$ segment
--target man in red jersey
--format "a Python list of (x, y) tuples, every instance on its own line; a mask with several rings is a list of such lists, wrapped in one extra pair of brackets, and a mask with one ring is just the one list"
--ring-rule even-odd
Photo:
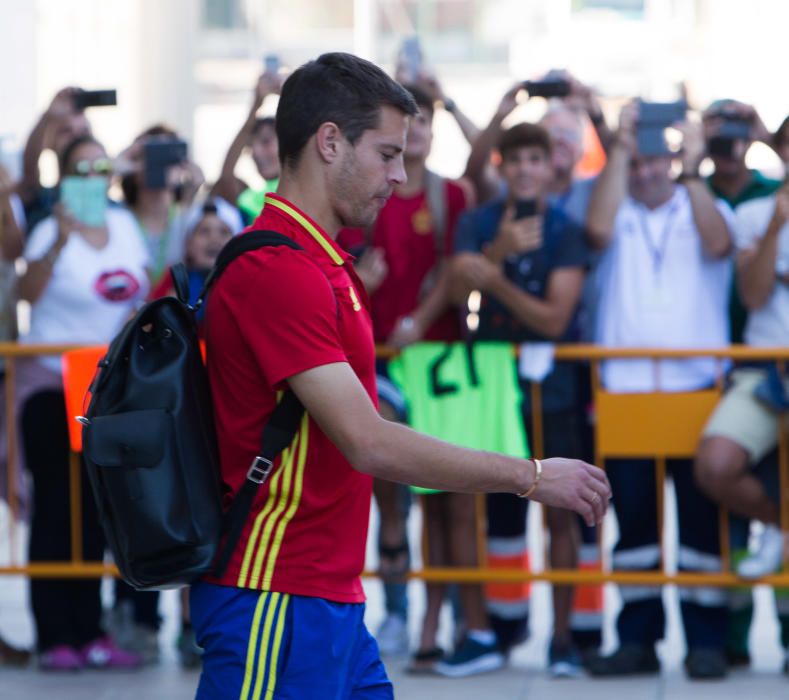
[(198, 642), (206, 652), (197, 698), (390, 698), (394, 695), (373, 639), (364, 627), (362, 573), (373, 476), (427, 487), (458, 491), (505, 491), (527, 494), (542, 502), (577, 510), (591, 523), (603, 518), (611, 492), (603, 472), (582, 462), (557, 458), (540, 463), (453, 447), (381, 418), (376, 409), (374, 347), (366, 295), (348, 259), (333, 239), (342, 226), (368, 226), (373, 222), (396, 185), (405, 181), (402, 156), (408, 122), (417, 109), (409, 95), (375, 65), (345, 53), (326, 54), (295, 71), (284, 84), (276, 118), (283, 174), (276, 194), (270, 194), (254, 229), (274, 230), (292, 238), (304, 250), (276, 247), (249, 252), (231, 264), (213, 289), (206, 313), (206, 340), (223, 479), (230, 492), (237, 492), (257, 451), (259, 434), (284, 389), (292, 390), (307, 410), (295, 439), (275, 462), (273, 476), (262, 486), (223, 578), (199, 583), (192, 588), (192, 618)]

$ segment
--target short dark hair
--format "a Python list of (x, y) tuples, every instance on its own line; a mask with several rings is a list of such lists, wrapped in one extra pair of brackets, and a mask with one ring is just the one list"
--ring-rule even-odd
[(391, 106), (412, 117), (418, 111), (413, 99), (407, 91), (373, 63), (350, 54), (337, 52), (324, 54), (302, 66), (289, 76), (283, 85), (276, 115), (276, 128), (279, 146), (279, 158), (283, 165), (295, 166), (307, 142), (323, 123), (334, 122), (349, 142), (354, 145), (364, 131), (376, 128), (379, 122), (381, 106)]
[(497, 148), (503, 160), (507, 158), (511, 153), (517, 149), (527, 147), (536, 147), (543, 151), (547, 158), (551, 156), (551, 146), (550, 135), (546, 129), (536, 124), (528, 123), (521, 123), (514, 126), (502, 133), (497, 144)]
[(251, 132), (253, 137), (257, 136), (259, 131), (265, 128), (271, 128), (272, 130), (276, 130), (276, 119), (272, 116), (266, 116), (264, 117), (259, 117), (255, 119)]
[(67, 172), (68, 164), (76, 150), (83, 145), (88, 144), (95, 144), (104, 149), (103, 145), (93, 136), (88, 134), (84, 134), (74, 138), (68, 143), (60, 154), (58, 163), (60, 176), (61, 178)]
[(420, 111), (428, 111), (431, 119), (433, 115), (435, 108), (433, 99), (420, 86), (407, 84), (403, 86), (411, 95)]

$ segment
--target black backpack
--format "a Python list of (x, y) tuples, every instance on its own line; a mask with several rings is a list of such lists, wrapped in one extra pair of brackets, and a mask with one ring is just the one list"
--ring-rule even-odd
[[(215, 279), (242, 253), (265, 246), (285, 246), (302, 251), (292, 239), (271, 231), (253, 231), (234, 238), (223, 248), (194, 306), (189, 306), (188, 277), (183, 265), (174, 266), (172, 273), (177, 296), (150, 301), (131, 319), (112, 342), (91, 385), (91, 399), (83, 423), (83, 457), (107, 540), (123, 580), (139, 590), (163, 589), (186, 585), (209, 572), (221, 577), (229, 561), (257, 491), (269, 476), (274, 458), (293, 440), (304, 410), (292, 391), (286, 392), (262, 432), (260, 454), (252, 461), (244, 485), (223, 514), (219, 461), (210, 388), (199, 341), (195, 315)], [(219, 541), (226, 537), (221, 555)]]

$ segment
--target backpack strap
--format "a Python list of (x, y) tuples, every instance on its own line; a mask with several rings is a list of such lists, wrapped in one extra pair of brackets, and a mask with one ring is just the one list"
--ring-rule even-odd
[[(262, 431), (260, 449), (249, 468), (244, 483), (232, 501), (223, 518), (224, 546), (215, 564), (213, 575), (220, 579), (224, 574), (240, 537), (258, 491), (268, 478), (272, 470), (274, 459), (293, 441), (305, 410), (293, 391), (286, 390)], [(272, 231), (263, 230), (249, 232), (231, 239), (223, 248), (201, 291), (195, 306), (201, 306), (211, 286), (231, 262), (246, 252), (269, 246), (285, 246), (295, 250), (304, 250), (301, 246), (285, 235)]]
[(232, 556), (254, 502), (258, 490), (268, 478), (272, 470), (274, 458), (293, 441), (304, 413), (304, 408), (294, 393), (289, 390), (284, 393), (269, 419), (262, 432), (260, 453), (253, 460), (243, 485), (232, 501), (223, 519), (223, 532), (226, 537), (222, 551), (215, 565), (213, 574), (218, 578), (222, 577)]

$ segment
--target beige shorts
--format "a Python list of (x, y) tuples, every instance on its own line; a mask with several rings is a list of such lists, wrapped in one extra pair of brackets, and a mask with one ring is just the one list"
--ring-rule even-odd
[(756, 464), (770, 452), (777, 444), (777, 414), (767, 407), (754, 396), (754, 388), (766, 377), (766, 370), (748, 368), (734, 371), (731, 376), (732, 384), (714, 411), (703, 432), (703, 437), (725, 437), (737, 443), (747, 451), (752, 464)]

